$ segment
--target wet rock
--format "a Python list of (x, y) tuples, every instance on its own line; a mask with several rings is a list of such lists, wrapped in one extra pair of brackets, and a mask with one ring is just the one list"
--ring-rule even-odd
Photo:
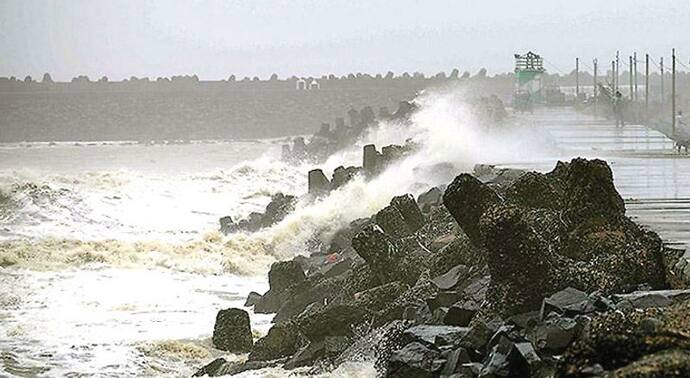
[(457, 235), (450, 233), (438, 237), (432, 240), (430, 246), (429, 244), (429, 249), (434, 252), (436, 252), (444, 248), (457, 239)]
[(583, 327), (574, 319), (565, 317), (553, 316), (542, 323), (536, 326), (532, 332), (532, 342), (538, 349), (547, 351), (554, 354), (561, 354), (565, 349), (575, 338)]
[(439, 276), (432, 279), (431, 280), (439, 289), (444, 290), (451, 290), (468, 277), (469, 273), (469, 269), (464, 265), (457, 265), (444, 274)]
[(439, 361), (440, 353), (434, 349), (417, 342), (413, 342), (404, 346), (403, 348), (393, 352), (390, 357), (388, 367), (387, 376), (392, 377), (434, 377), (443, 367), (444, 360)]
[(543, 300), (541, 312), (542, 319), (545, 319), (552, 311), (560, 315), (571, 317), (581, 314), (587, 314), (595, 311), (594, 301), (585, 292), (569, 287), (558, 292)]
[(220, 227), (220, 232), (224, 234), (228, 234), (233, 232), (237, 230), (238, 227), (233, 220), (231, 216), (225, 216), (219, 219)]
[(236, 353), (240, 353), (249, 352), (253, 345), (253, 341), (250, 323), (249, 314), (244, 310), (233, 308), (218, 311), (214, 328), (212, 340), (214, 347), (221, 350)]
[(615, 189), (612, 172), (610, 168), (606, 162), (598, 159), (589, 160), (581, 158), (577, 158), (568, 163), (559, 162), (552, 175), (559, 177), (564, 183), (564, 192), (568, 194), (564, 199), (564, 205), (566, 209), (566, 215), (572, 222), (617, 221), (625, 214), (625, 206), (622, 198)]
[(251, 212), (247, 218), (239, 221), (237, 225), (238, 229), (249, 231), (255, 231), (259, 230), (262, 226), (262, 221), (264, 214), (257, 212)]
[(412, 233), (405, 221), (401, 212), (396, 207), (389, 205), (378, 212), (375, 217), (376, 223), (382, 228), (385, 233), (397, 238), (401, 238), (409, 235)]
[(351, 167), (345, 168), (343, 166), (339, 166), (334, 170), (331, 182), (331, 190), (337, 189), (343, 186), (348, 183), (351, 179), (359, 173), (359, 168), (355, 167)]
[(562, 194), (559, 187), (556, 182), (545, 175), (537, 172), (528, 172), (521, 175), (507, 190), (507, 195), (511, 203), (526, 207), (555, 209), (554, 210), (560, 209), (562, 206), (561, 202)]
[(252, 291), (252, 292), (249, 293), (247, 298), (244, 304), (244, 307), (250, 307), (254, 306), (262, 300), (262, 296), (258, 293)]
[(291, 287), (305, 283), (306, 277), (300, 263), (295, 260), (290, 260), (273, 263), (268, 274), (269, 286), (269, 290), (255, 304), (254, 311), (258, 313), (277, 313), (290, 297), (287, 292)]
[(460, 265), (464, 265), (470, 268), (482, 269), (486, 265), (486, 260), (483, 253), (471, 243), (468, 237), (461, 233), (447, 245), (443, 247), (431, 257), (430, 268), (432, 276), (436, 276), (444, 274), (454, 267)]
[(381, 283), (391, 282), (396, 280), (396, 275), (399, 258), (397, 249), (390, 239), (378, 225), (368, 225), (352, 239), (352, 245), (355, 250), (368, 264), (372, 272)]
[(314, 169), (308, 172), (308, 193), (314, 195), (318, 196), (322, 195), (326, 193), (330, 190), (331, 184), (321, 169)]
[(500, 202), (500, 199), (494, 191), (474, 177), (468, 174), (461, 174), (455, 178), (451, 184), (446, 189), (443, 196), (443, 202), (445, 206), (471, 241), (477, 245), (481, 245), (479, 230), (479, 222), (480, 218), (489, 207)]
[(485, 353), (489, 342), (492, 337), (497, 331), (502, 322), (499, 318), (488, 321), (477, 321), (472, 324), (467, 333), (462, 339), (459, 345), (465, 348), (474, 356), (483, 356)]
[(438, 187), (434, 187), (424, 193), (420, 194), (417, 200), (418, 205), (423, 212), (428, 212), (432, 207), (439, 206), (444, 202), (442, 201), (443, 191)]
[(223, 358), (216, 358), (211, 362), (203, 367), (193, 374), (193, 377), (201, 377), (205, 376), (214, 377), (220, 376), (225, 374), (226, 366), (229, 363)]
[(281, 193), (278, 193), (272, 196), (271, 200), (267, 206), (264, 214), (261, 220), (261, 227), (269, 227), (281, 221), (290, 213), (295, 210), (296, 197), (289, 195), (285, 195)]
[(310, 365), (314, 364), (317, 360), (321, 359), (326, 355), (325, 344), (322, 340), (317, 342), (312, 342), (292, 356), (284, 366), (284, 368), (289, 370), (304, 366)]
[(616, 307), (620, 309), (630, 309), (635, 308), (644, 309), (652, 307), (667, 307), (674, 303), (682, 302), (690, 299), (690, 289), (680, 289), (676, 290), (639, 291), (628, 294), (619, 294), (611, 296), (616, 303)]
[(273, 325), (269, 330), (267, 335), (257, 340), (249, 355), (248, 359), (251, 361), (268, 360), (272, 360), (284, 357), (290, 356), (297, 352), (301, 344), (301, 342), (298, 330), (294, 323), (288, 322), (284, 322)]
[(481, 225), (481, 231), (486, 243), (488, 254), (488, 264), (492, 279), (488, 295), (499, 313), (507, 315), (530, 311), (540, 306), (543, 298), (553, 290), (554, 282), (550, 279), (552, 267), (556, 263), (549, 251), (548, 239), (538, 232), (536, 226), (532, 221), (532, 217), (536, 215), (523, 208), (510, 205), (491, 208), (482, 218)]
[[(583, 336), (568, 347), (558, 368), (558, 374), (562, 376), (582, 376), (584, 369), (592, 369), (598, 366), (605, 373), (628, 367), (634, 371), (640, 372), (647, 368), (653, 371), (661, 366), (678, 366), (676, 358), (670, 357), (673, 352), (690, 350), (690, 341), (687, 336), (690, 331), (690, 302), (686, 301), (663, 308), (653, 308), (611, 311), (594, 317), (584, 331)], [(668, 360), (658, 354), (670, 353)]]
[(612, 376), (624, 378), (631, 377), (668, 377), (672, 376), (677, 377), (686, 377), (690, 376), (690, 352), (682, 350), (672, 350), (670, 351), (663, 351), (645, 356), (634, 362), (613, 372)]
[(275, 322), (280, 322), (289, 319), (302, 313), (306, 308), (312, 304), (323, 305), (329, 302), (338, 295), (342, 287), (344, 277), (323, 278), (324, 277), (315, 275), (302, 284), (292, 286), (286, 293), (282, 295), (284, 299), (273, 320)]
[(276, 293), (282, 292), (294, 285), (300, 284), (305, 281), (306, 277), (302, 268), (298, 262), (291, 260), (287, 261), (282, 261), (273, 263), (268, 274), (268, 278), (270, 290)]
[(296, 320), (300, 330), (311, 342), (320, 341), (329, 336), (340, 336), (353, 337), (353, 327), (357, 326), (370, 318), (372, 314), (369, 310), (352, 303), (331, 305), (315, 311), (305, 316), (301, 316)]
[(418, 325), (404, 330), (402, 337), (403, 343), (418, 342), (429, 345), (433, 345), (437, 343), (437, 341), (442, 345), (452, 345), (460, 340), (469, 332), (469, 328), (463, 327), (458, 327), (442, 325)]
[(448, 376), (454, 374), (459, 374), (463, 371), (462, 365), (471, 362), (470, 356), (467, 351), (463, 348), (459, 348), (443, 353), (443, 357), (447, 360), (440, 374), (442, 376)]
[(362, 169), (365, 174), (370, 175), (377, 173), (379, 169), (379, 165), (380, 155), (376, 148), (374, 144), (370, 144), (363, 147), (363, 162)]
[(208, 377), (229, 376), (233, 376), (246, 371), (275, 367), (285, 362), (284, 358), (280, 360), (264, 361), (229, 362), (222, 358), (218, 358), (202, 368), (193, 375), (195, 377), (210, 376)]
[(414, 198), (409, 193), (404, 195), (394, 197), (391, 201), (391, 205), (398, 209), (404, 220), (408, 228), (412, 232), (419, 230), (424, 225), (425, 219)]
[(462, 300), (449, 308), (447, 313), (443, 320), (444, 324), (448, 325), (465, 327), (469, 325), (471, 321), (480, 309), (480, 303), (477, 303), (471, 300)]

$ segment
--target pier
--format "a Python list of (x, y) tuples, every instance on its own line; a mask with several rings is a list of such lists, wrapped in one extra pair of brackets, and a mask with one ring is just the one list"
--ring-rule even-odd
[(622, 128), (616, 128), (611, 121), (580, 113), (569, 107), (538, 109), (532, 114), (520, 115), (521, 121), (544, 132), (559, 152), (558, 158), (532, 162), (501, 165), (507, 167), (533, 169), (545, 172), (552, 170), (557, 159), (563, 160), (579, 156), (590, 158), (599, 158), (607, 160), (613, 170), (615, 185), (625, 200), (627, 214), (633, 219), (655, 231), (660, 235), (666, 244), (685, 247), (690, 243), (690, 155), (679, 154), (673, 150), (673, 141), (660, 132), (642, 125), (627, 125)]

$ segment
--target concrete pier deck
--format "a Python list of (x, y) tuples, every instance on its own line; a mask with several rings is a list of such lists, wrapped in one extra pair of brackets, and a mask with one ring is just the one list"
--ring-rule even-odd
[(607, 160), (612, 168), (616, 187), (626, 201), (627, 214), (640, 223), (649, 227), (658, 233), (667, 244), (687, 247), (690, 243), (690, 155), (678, 154), (674, 151), (672, 141), (659, 132), (640, 125), (628, 125), (623, 128), (616, 128), (611, 121), (581, 114), (570, 108), (553, 108), (539, 110), (530, 115), (517, 116), (526, 126), (541, 129), (558, 152), (558, 157), (529, 163), (507, 164), (501, 165), (547, 171), (553, 168), (557, 159), (566, 160), (575, 157), (599, 158)]

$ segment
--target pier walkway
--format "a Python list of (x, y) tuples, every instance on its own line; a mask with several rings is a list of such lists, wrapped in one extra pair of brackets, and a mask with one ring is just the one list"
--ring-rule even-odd
[(627, 213), (632, 218), (656, 231), (667, 244), (687, 247), (690, 243), (690, 155), (678, 154), (674, 151), (672, 141), (659, 132), (640, 125), (629, 125), (622, 128), (616, 128), (612, 121), (581, 114), (570, 108), (553, 108), (539, 110), (530, 115), (518, 115), (519, 120), (528, 126), (543, 130), (546, 137), (556, 148), (558, 156), (553, 158), (535, 162), (501, 165), (547, 171), (553, 169), (556, 159), (567, 160), (574, 157), (600, 158), (608, 161), (613, 171), (615, 185), (625, 200)]

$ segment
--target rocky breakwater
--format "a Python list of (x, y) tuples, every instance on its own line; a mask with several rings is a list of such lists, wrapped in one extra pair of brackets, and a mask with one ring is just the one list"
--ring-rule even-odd
[(334, 153), (341, 149), (352, 145), (372, 127), (382, 121), (407, 123), (412, 113), (418, 109), (417, 105), (408, 101), (401, 101), (397, 110), (391, 114), (386, 107), (382, 107), (377, 116), (369, 105), (359, 111), (353, 108), (348, 111), (349, 124), (346, 124), (345, 118), (339, 117), (335, 118), (334, 127), (327, 123), (322, 123), (317, 131), (307, 140), (301, 136), (293, 138), (292, 143), (283, 145), (281, 157), (283, 161), (292, 162), (308, 161), (320, 162), (325, 160)]
[(200, 370), (200, 374), (214, 375), (279, 364), (286, 369), (309, 365), (314, 372), (325, 372), (345, 361), (360, 360), (373, 361), (380, 375), (399, 377), (596, 376), (685, 376), (688, 371), (690, 292), (672, 278), (678, 254), (664, 247), (658, 236), (627, 219), (623, 202), (615, 189), (609, 165), (599, 160), (574, 159), (545, 174), (477, 166), (473, 175), (461, 173), (445, 189), (435, 188), (415, 199), (409, 195), (396, 196), (388, 206), (366, 219), (357, 220), (338, 233), (328, 247), (291, 261), (274, 263), (269, 274), (270, 290), (263, 295), (254, 292), (247, 301), (256, 311), (276, 313), (272, 329), (252, 345), (247, 363), (214, 362)]

